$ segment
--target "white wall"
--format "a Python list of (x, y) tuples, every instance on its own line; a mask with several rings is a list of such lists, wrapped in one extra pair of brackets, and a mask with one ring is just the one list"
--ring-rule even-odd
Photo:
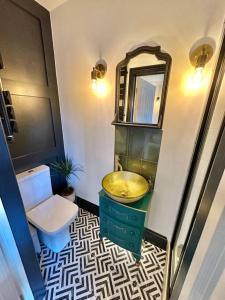
[[(110, 125), (114, 114), (115, 72), (116, 64), (125, 57), (125, 53), (134, 47), (153, 42), (160, 44), (164, 50), (171, 54), (173, 60), (167, 100), (163, 131), (164, 129), (154, 195), (150, 212), (148, 224), (150, 228), (170, 238), (172, 233), (195, 141), (208, 89), (203, 88), (194, 92), (187, 91), (185, 87), (185, 80), (187, 75), (192, 69), (188, 59), (190, 49), (194, 42), (200, 38), (207, 36), (213, 37), (217, 42), (221, 32), (225, 5), (223, 0), (209, 1), (192, 0), (184, 1), (175, 0), (171, 1), (131, 0), (70, 0), (51, 12), (51, 16), (57, 73), (65, 146), (67, 152), (73, 157), (76, 162), (83, 164), (86, 171), (75, 184), (78, 196), (94, 203), (98, 204), (98, 192), (101, 188), (101, 178), (113, 169), (114, 135), (114, 127)], [(108, 63), (107, 79), (110, 86), (109, 93), (104, 99), (100, 99), (93, 94), (90, 87), (90, 73), (95, 63), (101, 55)], [(213, 58), (207, 66), (207, 72), (210, 73), (213, 63)]]

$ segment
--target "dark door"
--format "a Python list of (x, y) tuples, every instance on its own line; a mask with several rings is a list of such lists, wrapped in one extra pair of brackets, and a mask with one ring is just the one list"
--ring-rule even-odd
[[(23, 205), (18, 186), (12, 163), (5, 138), (1, 121), (0, 122), (0, 192), (1, 210), (2, 206), (6, 215), (21, 259), (27, 278), (35, 299), (39, 300), (43, 299), (45, 293), (45, 289), (38, 262), (37, 258), (35, 254), (34, 248), (28, 227), (28, 225)], [(1, 225), (2, 212), (0, 210), (0, 223)], [(25, 300), (27, 298), (23, 295)]]
[[(63, 156), (64, 154), (61, 124), (57, 88), (51, 30), (49, 12), (34, 1), (30, 0), (0, 0), (0, 51), (5, 69), (0, 69), (0, 77), (2, 81), (2, 86), (4, 91), (9, 91), (11, 95), (12, 103), (18, 128), (18, 132), (14, 134), (14, 141), (9, 143), (9, 147), (13, 163), (16, 173), (43, 163), (47, 164), (53, 160)], [(62, 183), (59, 178), (54, 177), (53, 186), (56, 190)]]

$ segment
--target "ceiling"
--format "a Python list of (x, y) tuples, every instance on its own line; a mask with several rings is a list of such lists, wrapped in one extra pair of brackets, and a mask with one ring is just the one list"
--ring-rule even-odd
[(54, 9), (62, 4), (68, 0), (34, 0), (50, 11)]

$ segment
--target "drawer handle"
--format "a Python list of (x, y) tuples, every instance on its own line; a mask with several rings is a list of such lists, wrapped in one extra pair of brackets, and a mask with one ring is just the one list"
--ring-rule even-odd
[(104, 207), (107, 211), (109, 209), (109, 205), (107, 204), (105, 204)]
[(127, 215), (123, 213), (122, 213), (117, 210), (113, 208), (111, 208), (112, 212), (113, 212), (118, 215), (122, 215), (121, 216), (127, 217)]
[(137, 219), (138, 218), (134, 215), (131, 216), (127, 218), (131, 219), (132, 221), (136, 221)]
[(118, 230), (122, 231), (126, 233), (126, 229), (117, 225), (112, 223), (112, 225), (111, 223), (112, 227), (116, 228)]

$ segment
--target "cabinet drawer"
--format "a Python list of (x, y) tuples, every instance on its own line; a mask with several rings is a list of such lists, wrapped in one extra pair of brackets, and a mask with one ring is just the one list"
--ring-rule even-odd
[(123, 239), (116, 236), (111, 233), (109, 233), (108, 236), (109, 239), (114, 243), (125, 249), (134, 253), (139, 254), (141, 253), (141, 245), (142, 241), (141, 240), (138, 244), (131, 240), (128, 241)]
[(118, 237), (128, 241), (134, 240), (132, 241), (137, 242), (142, 239), (142, 232), (141, 230), (134, 227), (128, 226), (128, 225), (118, 221), (105, 214), (101, 212), (100, 215), (100, 227), (108, 228), (107, 229), (107, 231)]
[(123, 221), (122, 222), (135, 227), (143, 227), (144, 225), (145, 218), (145, 214), (144, 212), (133, 209), (128, 206), (123, 205), (119, 203), (117, 203), (110, 199), (106, 197), (100, 197), (100, 212), (106, 213), (108, 215), (119, 221)]
[(123, 224), (119, 224), (116, 221), (105, 215), (101, 215), (100, 218), (100, 232), (102, 236), (102, 237), (106, 237), (110, 239), (113, 242), (123, 248), (135, 253), (140, 253), (141, 250), (142, 238), (141, 232), (132, 228), (128, 228), (127, 226)]

